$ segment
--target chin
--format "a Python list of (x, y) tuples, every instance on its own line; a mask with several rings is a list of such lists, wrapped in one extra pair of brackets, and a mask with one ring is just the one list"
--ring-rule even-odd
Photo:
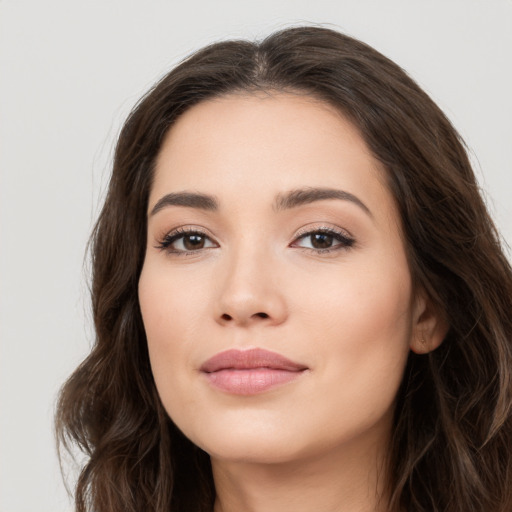
[(219, 442), (213, 442), (205, 444), (202, 448), (209, 454), (212, 459), (241, 463), (256, 464), (281, 464), (293, 461), (301, 458), (301, 450), (289, 445), (284, 444), (282, 439), (257, 438), (254, 436), (234, 436)]
[(272, 464), (289, 462), (302, 456), (305, 449), (304, 436), (296, 430), (290, 431), (282, 426), (281, 422), (271, 423), (262, 419), (254, 421), (244, 418), (244, 420), (234, 423), (230, 421), (209, 421), (202, 430), (190, 430), (185, 427), (183, 431), (190, 440), (215, 459), (249, 463)]

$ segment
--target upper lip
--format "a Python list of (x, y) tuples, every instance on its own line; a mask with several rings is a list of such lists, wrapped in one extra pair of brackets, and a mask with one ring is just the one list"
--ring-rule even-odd
[(231, 349), (219, 353), (215, 355), (202, 364), (200, 371), (207, 373), (228, 369), (242, 370), (246, 369), (265, 368), (280, 370), (295, 371), (301, 371), (307, 369), (307, 366), (293, 361), (277, 353), (259, 348), (245, 350)]

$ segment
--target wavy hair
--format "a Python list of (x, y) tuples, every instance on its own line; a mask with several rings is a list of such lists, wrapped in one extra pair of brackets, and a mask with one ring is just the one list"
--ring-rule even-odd
[(414, 283), (422, 288), (451, 327), (440, 348), (427, 355), (410, 354), (396, 404), (389, 473), (389, 510), (423, 512), (511, 512), (512, 502), (512, 270), (500, 244), (500, 240), (483, 201), (462, 140), (440, 109), (399, 66), (362, 42), (327, 28), (297, 27), (276, 32), (260, 42), (229, 41), (212, 44), (187, 58), (154, 86), (129, 115), (118, 140), (107, 197), (91, 238), (92, 266), (92, 303), (96, 340), (91, 352), (62, 388), (56, 412), (56, 430), (61, 449), (77, 445), (87, 456), (74, 490), (77, 512), (212, 511), (215, 495), (209, 456), (184, 437), (164, 411), (154, 384), (138, 300), (138, 282), (145, 254), (147, 205), (157, 156), (164, 136), (183, 112), (203, 100), (232, 93), (262, 91), (299, 92), (332, 104), (357, 127), (372, 152), (387, 170), (387, 181), (401, 215), (403, 236)]

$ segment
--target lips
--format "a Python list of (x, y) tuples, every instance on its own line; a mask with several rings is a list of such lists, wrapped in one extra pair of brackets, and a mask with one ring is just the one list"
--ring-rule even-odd
[(199, 369), (213, 387), (228, 393), (240, 395), (248, 395), (257, 394), (297, 379), (309, 368), (305, 365), (295, 362), (277, 353), (261, 349), (239, 350), (232, 349), (218, 354), (208, 360)]

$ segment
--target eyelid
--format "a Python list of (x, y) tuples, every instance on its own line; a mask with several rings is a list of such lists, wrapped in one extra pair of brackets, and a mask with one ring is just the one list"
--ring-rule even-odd
[[(317, 253), (325, 253), (342, 249), (348, 249), (354, 245), (355, 239), (347, 230), (339, 227), (323, 223), (319, 224), (308, 225), (301, 228), (294, 234), (290, 247), (295, 247)], [(192, 225), (186, 226), (179, 226), (170, 230), (165, 231), (162, 235), (156, 238), (156, 243), (155, 248), (169, 253), (181, 255), (192, 254), (209, 249), (221, 247), (215, 237), (208, 230), (203, 227)], [(340, 243), (328, 248), (303, 247), (296, 245), (298, 241), (318, 233), (322, 233), (331, 235)], [(204, 237), (213, 245), (189, 250), (183, 249), (174, 249), (170, 246), (184, 236), (195, 234)]]
[(207, 238), (216, 239), (216, 236), (208, 229), (200, 225), (192, 224), (180, 224), (170, 228), (160, 229), (155, 231), (155, 240), (159, 241), (168, 236), (172, 236), (176, 234), (182, 234), (197, 233), (209, 237)]
[[(214, 236), (209, 233), (209, 231), (202, 227), (191, 225), (189, 226), (180, 226), (166, 231), (161, 235), (156, 238), (156, 244), (155, 248), (172, 254), (179, 255), (193, 254), (203, 250), (218, 247), (220, 247)], [(192, 250), (181, 250), (173, 249), (169, 246), (181, 238), (188, 235), (193, 235), (195, 234), (202, 236), (210, 241), (215, 247), (205, 247)]]
[[(324, 224), (315, 226), (310, 225), (302, 228), (293, 236), (293, 241), (289, 246), (319, 254), (333, 252), (343, 250), (347, 250), (353, 247), (356, 241), (354, 237), (346, 230), (339, 227), (327, 226)], [(335, 238), (340, 243), (328, 248), (303, 247), (295, 244), (299, 241), (318, 233), (329, 234)]]
[(318, 224), (311, 224), (303, 227), (298, 230), (293, 236), (294, 240), (313, 233), (320, 232), (324, 232), (341, 235), (345, 238), (350, 239), (354, 239), (354, 236), (347, 230), (343, 228), (337, 226), (329, 225), (325, 223), (320, 223)]

